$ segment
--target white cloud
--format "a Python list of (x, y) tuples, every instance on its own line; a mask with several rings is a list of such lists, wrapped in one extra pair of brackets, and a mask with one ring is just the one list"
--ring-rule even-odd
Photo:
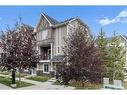
[(124, 10), (120, 12), (117, 16), (112, 19), (106, 18), (104, 18), (98, 21), (98, 23), (102, 26), (104, 26), (115, 23), (127, 23), (127, 10)]

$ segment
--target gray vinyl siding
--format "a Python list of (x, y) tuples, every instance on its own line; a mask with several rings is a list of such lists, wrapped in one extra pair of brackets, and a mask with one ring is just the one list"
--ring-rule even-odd
[[(67, 34), (67, 29), (66, 26), (62, 26), (55, 29), (54, 31), (54, 55), (62, 55), (63, 54), (62, 47), (64, 47), (64, 37), (68, 36), (66, 35)], [(59, 50), (58, 49), (59, 49)], [(59, 52), (58, 52), (59, 51)]]

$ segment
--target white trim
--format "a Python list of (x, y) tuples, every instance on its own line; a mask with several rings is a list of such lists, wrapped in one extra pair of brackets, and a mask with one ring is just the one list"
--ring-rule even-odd
[(122, 35), (119, 35), (124, 39), (127, 43), (127, 39)]
[(44, 14), (43, 12), (42, 14), (46, 19), (49, 23), (50, 25), (51, 27), (52, 25), (51, 23)]
[(50, 62), (50, 60), (41, 60), (38, 62)]
[(35, 32), (39, 32), (37, 31), (36, 31), (40, 23), (42, 18), (42, 14), (40, 14), (39, 20), (35, 26), (34, 31)]
[(51, 43), (51, 60), (53, 56), (53, 43)]

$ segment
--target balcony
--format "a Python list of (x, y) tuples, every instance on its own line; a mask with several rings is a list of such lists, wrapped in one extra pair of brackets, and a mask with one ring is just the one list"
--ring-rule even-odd
[(41, 54), (40, 55), (40, 59), (43, 60), (50, 60), (51, 58), (51, 48), (49, 47), (40, 47)]

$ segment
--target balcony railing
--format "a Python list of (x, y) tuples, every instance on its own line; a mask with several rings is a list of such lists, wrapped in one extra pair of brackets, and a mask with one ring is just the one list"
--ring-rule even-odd
[(51, 55), (46, 55), (48, 56), (42, 55), (40, 55), (40, 59), (43, 60), (50, 60), (51, 59)]

